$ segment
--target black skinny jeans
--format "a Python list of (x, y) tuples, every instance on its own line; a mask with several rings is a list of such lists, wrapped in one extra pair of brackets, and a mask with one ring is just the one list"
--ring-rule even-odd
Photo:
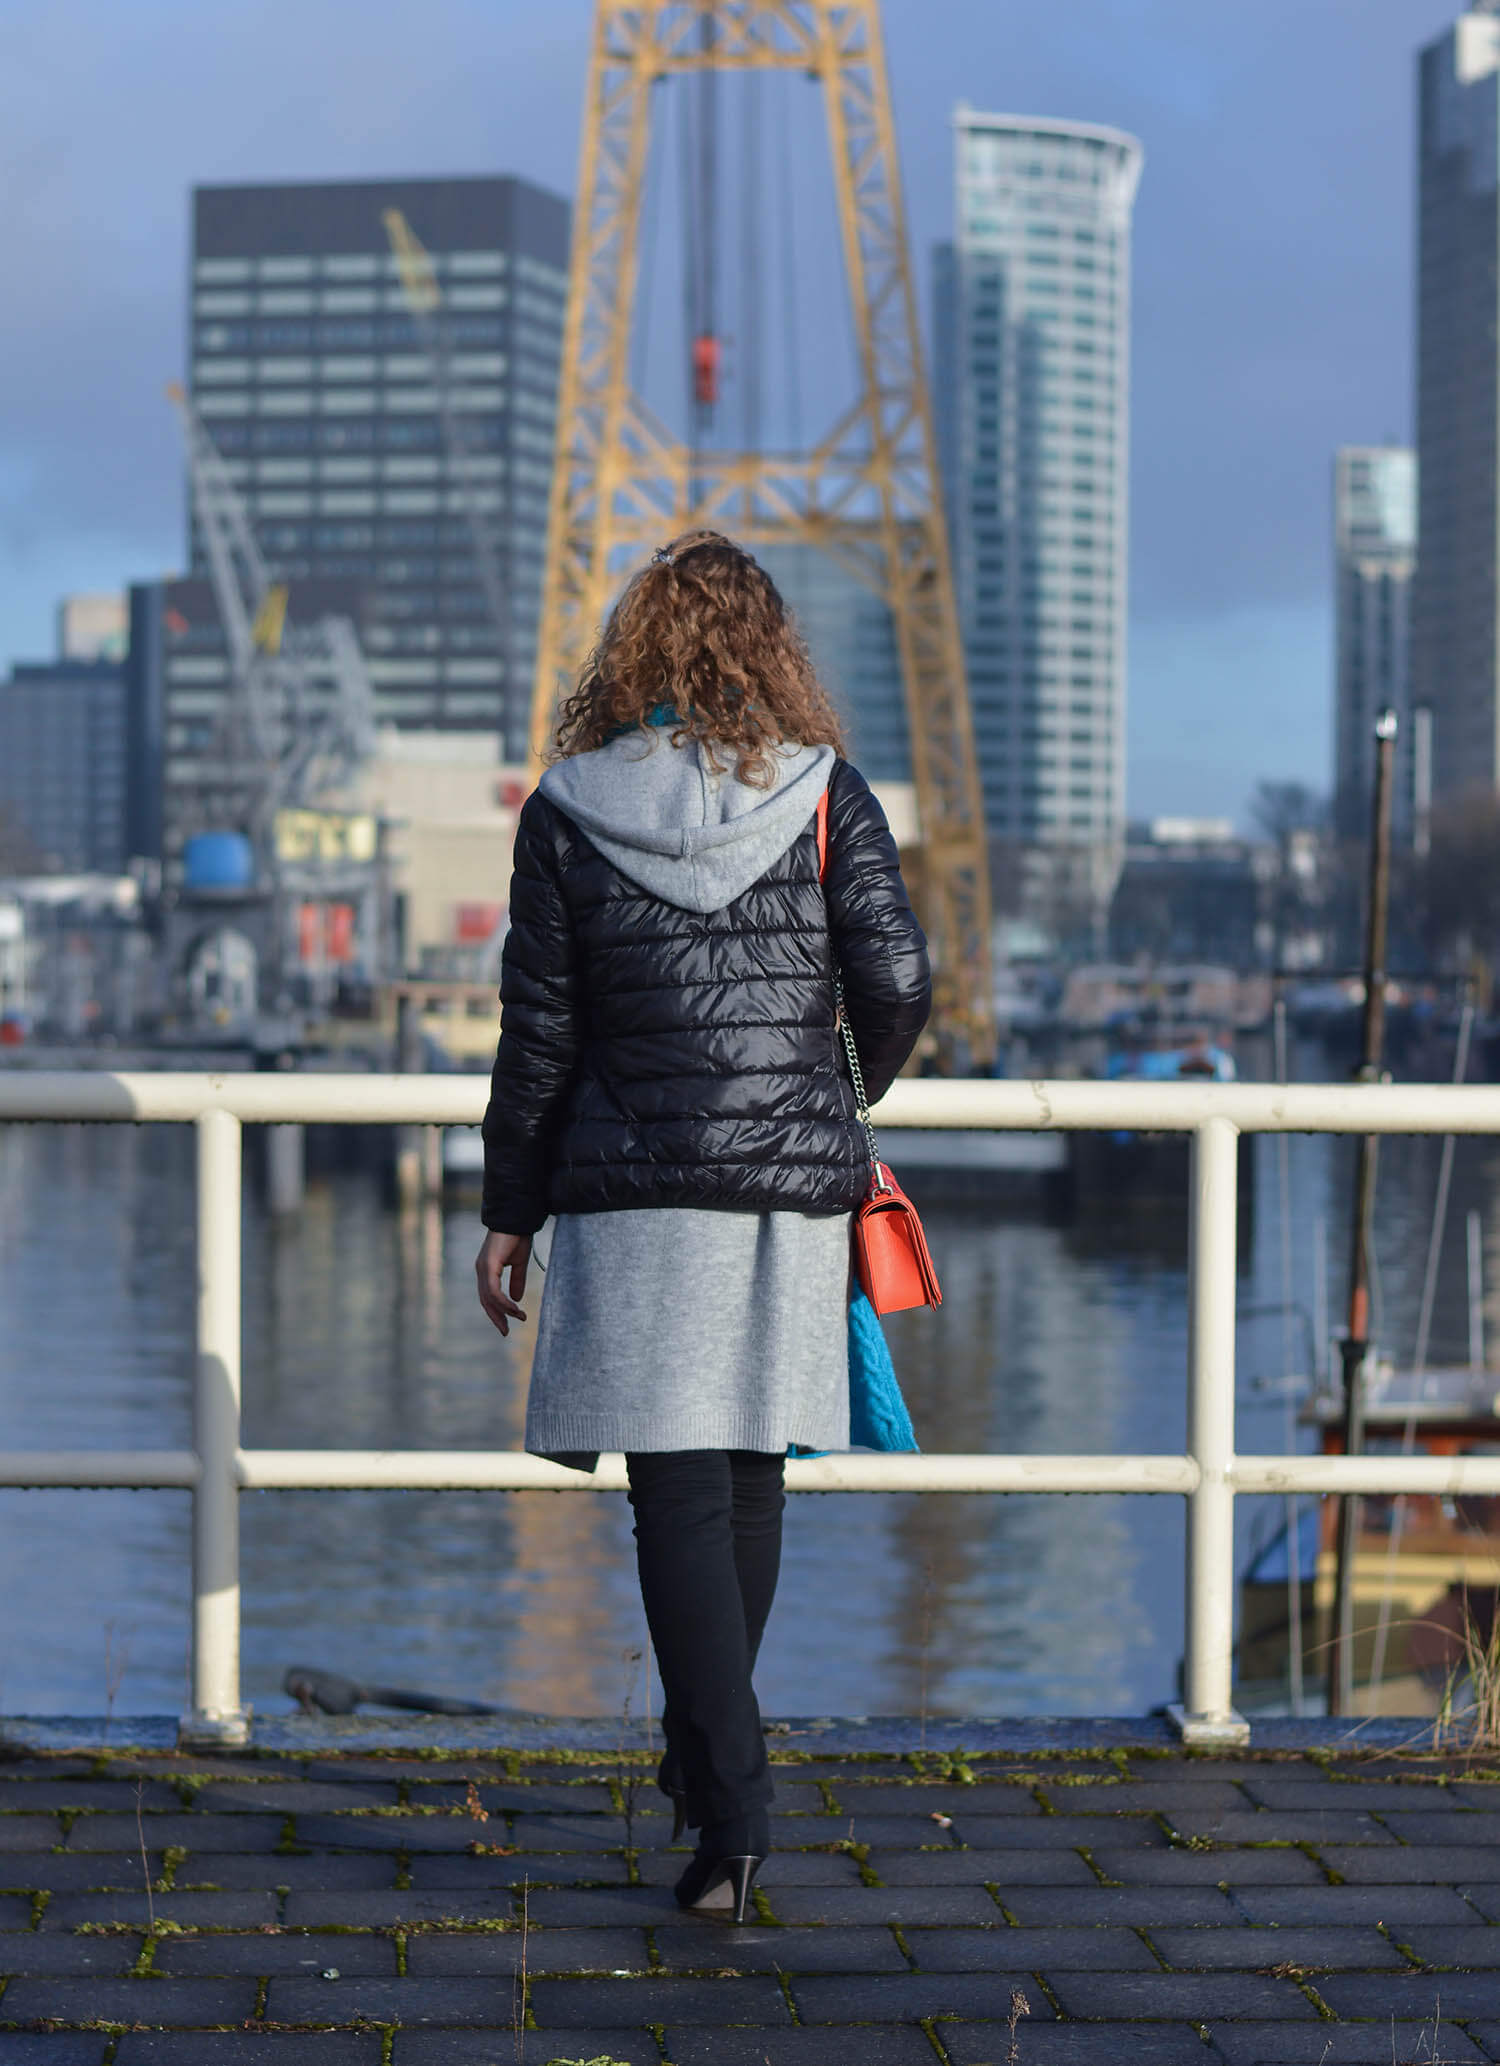
[(642, 1595), (665, 1694), (663, 1734), (686, 1791), (690, 1826), (701, 1827), (743, 1816), (769, 1802), (773, 1791), (751, 1676), (779, 1574), (784, 1496), (782, 1456), (744, 1451), (703, 1450), (627, 1454)]

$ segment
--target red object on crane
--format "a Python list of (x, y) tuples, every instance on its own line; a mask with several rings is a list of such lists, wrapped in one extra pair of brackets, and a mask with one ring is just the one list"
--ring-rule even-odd
[(694, 338), (692, 346), (692, 363), (695, 401), (700, 405), (713, 406), (719, 400), (719, 375), (721, 348), (719, 339), (710, 334), (700, 334)]

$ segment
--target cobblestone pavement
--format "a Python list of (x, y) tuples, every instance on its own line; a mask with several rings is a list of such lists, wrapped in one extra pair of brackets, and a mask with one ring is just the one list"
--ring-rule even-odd
[(16, 1756), (0, 1764), (0, 2066), (543, 2066), (557, 2060), (681, 2066), (1061, 2066), (1097, 2061), (1114, 2066), (1365, 2066), (1500, 2059), (1500, 1768), (1417, 1756), (1203, 1756), (1120, 1750), (1083, 1756), (930, 1754), (778, 1760), (775, 1836), (754, 1928), (682, 1918), (669, 1891), (682, 1864), (644, 1760), (496, 1755)]

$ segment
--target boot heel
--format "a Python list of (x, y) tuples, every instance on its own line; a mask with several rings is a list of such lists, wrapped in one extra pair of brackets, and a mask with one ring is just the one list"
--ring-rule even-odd
[[(678, 1884), (678, 1903), (692, 1912), (714, 1916), (740, 1925), (754, 1917), (749, 1911), (750, 1897), (764, 1857), (752, 1854), (743, 1854), (714, 1860), (707, 1868), (700, 1865), (691, 1866)], [(693, 1882), (699, 1872), (703, 1874), (702, 1882), (695, 1887)]]
[(735, 1925), (743, 1925), (747, 1920), (747, 1910), (754, 1884), (763, 1860), (759, 1856), (745, 1855), (726, 1860), (727, 1876), (733, 1896), (732, 1920)]

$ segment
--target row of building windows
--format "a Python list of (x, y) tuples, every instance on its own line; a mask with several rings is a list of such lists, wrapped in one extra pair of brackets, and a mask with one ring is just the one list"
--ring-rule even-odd
[[(423, 338), (412, 316), (404, 313), (374, 317), (309, 320), (275, 320), (203, 323), (196, 327), (195, 342), (198, 352), (336, 351), (384, 349), (422, 350)], [(449, 346), (477, 348), (501, 345), (507, 341), (509, 326), (505, 318), (492, 315), (448, 315), (442, 327)]]
[[(398, 286), (383, 292), (373, 289), (278, 290), (255, 293), (244, 291), (199, 291), (194, 294), (193, 307), (195, 318), (230, 318), (357, 315), (384, 312), (400, 316), (408, 307)], [(507, 288), (497, 285), (450, 286), (444, 297), (444, 308), (457, 313), (499, 309), (507, 303)]]

